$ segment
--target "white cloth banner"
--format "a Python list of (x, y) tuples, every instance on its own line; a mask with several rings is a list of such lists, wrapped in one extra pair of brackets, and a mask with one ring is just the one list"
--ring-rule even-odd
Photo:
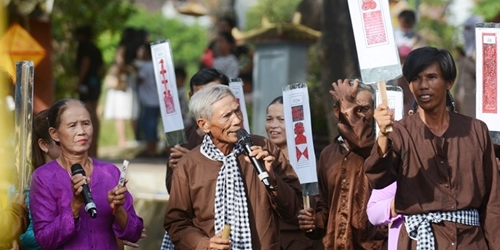
[(388, 0), (349, 0), (348, 2), (357, 51), (362, 80), (366, 83), (372, 83), (380, 81), (385, 81), (398, 78), (402, 75), (402, 71), (396, 44), (395, 43)]
[(283, 91), (283, 99), (284, 115), (286, 131), (287, 144), (290, 164), (292, 165), (299, 178), (301, 184), (317, 182), (316, 161), (312, 132), (311, 117), (308, 90), (307, 86), (300, 88), (296, 88)]
[(487, 125), (490, 131), (500, 131), (500, 73), (499, 55), (500, 51), (500, 24), (496, 23), (477, 23), (476, 26), (476, 118), (484, 121)]
[(167, 40), (153, 43), (151, 45), (152, 56), (154, 65), (154, 71), (160, 103), (161, 116), (165, 133), (182, 130), (184, 129), (182, 113), (178, 96), (177, 88), (171, 49), (170, 42)]
[(243, 127), (250, 135), (250, 128), (248, 120), (248, 116), (246, 106), (245, 98), (243, 88), (243, 81), (239, 78), (234, 78), (230, 80), (229, 86), (231, 90), (236, 97), (238, 104), (239, 102), (241, 113), (242, 111), (243, 119)]

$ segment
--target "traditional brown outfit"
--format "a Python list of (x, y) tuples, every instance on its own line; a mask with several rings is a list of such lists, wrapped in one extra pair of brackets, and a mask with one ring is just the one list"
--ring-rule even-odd
[(28, 214), (27, 209), (19, 204), (13, 203), (8, 206), (4, 208), (0, 215), (0, 226), (1, 230), (0, 237), (0, 250), (7, 249), (11, 249), (14, 240), (19, 240), (19, 236), (26, 231), (29, 223)]
[(316, 220), (316, 230), (308, 234), (311, 238), (323, 237), (323, 242), (325, 249), (381, 249), (382, 241), (373, 240), (377, 228), (369, 223), (366, 212), (366, 207), (371, 191), (367, 180), (364, 175), (363, 168), (364, 158), (355, 152), (348, 150), (337, 140), (324, 149), (320, 156), (317, 172), (318, 172), (319, 195), (317, 199)]
[[(185, 129), (185, 131), (187, 139), (187, 143), (183, 145), (182, 146), (190, 150), (201, 144), (203, 136), (200, 136), (197, 131), (199, 125), (195, 124)], [(170, 168), (168, 164), (168, 159), (167, 162), (167, 166), (166, 181), (165, 179), (167, 191), (170, 193), (171, 186), (172, 180), (173, 169)]]
[[(171, 194), (165, 217), (165, 227), (177, 249), (206, 249), (209, 245), (209, 239), (215, 235), (214, 224), (214, 201), (216, 186), (216, 182), (222, 163), (210, 160), (200, 152), (200, 146), (197, 146), (180, 160), (173, 173)], [(301, 187), (296, 174), (279, 148), (261, 136), (252, 136), (253, 144), (261, 146), (276, 158), (273, 168), (277, 186), (277, 193), (276, 197), (271, 197), (263, 184), (259, 179), (252, 165), (245, 161), (243, 153), (239, 155), (237, 159), (246, 192), (252, 244), (254, 249), (280, 249), (281, 245), (278, 221), (278, 215), (287, 220), (291, 220), (297, 215), (301, 205)]]
[[(435, 136), (426, 126), (418, 115), (410, 116), (394, 123), (393, 132), (389, 133), (390, 147), (388, 152), (384, 157), (379, 157), (377, 144), (374, 146), (370, 156), (365, 162), (365, 169), (367, 177), (374, 188), (382, 188), (397, 180), (397, 190), (395, 198), (395, 209), (398, 214), (408, 215), (425, 214), (432, 212), (455, 212), (466, 209), (477, 209), (479, 213), (480, 226), (471, 226), (445, 220), (438, 223), (430, 223), (435, 240), (435, 249), (500, 249), (500, 186), (498, 180), (498, 168), (495, 163), (493, 147), (487, 127), (482, 121), (459, 114), (450, 112), (449, 127), (442, 137)], [(399, 236), (398, 249), (415, 249), (417, 242), (409, 238), (406, 228), (403, 227)]]

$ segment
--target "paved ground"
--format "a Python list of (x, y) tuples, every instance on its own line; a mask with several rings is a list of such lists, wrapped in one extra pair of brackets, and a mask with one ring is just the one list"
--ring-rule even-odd
[[(140, 145), (131, 145), (130, 147), (124, 148), (111, 147), (99, 149), (99, 158), (107, 161), (114, 162), (120, 169), (125, 158), (130, 161), (127, 177), (129, 180), (127, 186), (134, 198), (134, 205), (138, 215), (143, 218), (145, 227), (147, 231), (147, 238), (139, 240), (140, 249), (147, 250), (156, 250), (160, 248), (164, 232), (163, 225), (164, 214), (167, 202), (169, 197), (165, 187), (166, 164), (166, 157), (152, 158), (138, 158), (134, 157), (144, 148)], [(129, 250), (134, 248), (125, 248)]]

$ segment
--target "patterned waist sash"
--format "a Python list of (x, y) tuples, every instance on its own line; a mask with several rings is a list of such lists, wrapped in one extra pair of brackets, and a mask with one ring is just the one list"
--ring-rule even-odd
[(480, 226), (480, 220), (478, 211), (475, 209), (465, 209), (463, 210), (440, 212), (432, 212), (424, 214), (406, 215), (404, 216), (406, 229), (410, 238), (417, 241), (417, 250), (431, 249), (435, 249), (435, 240), (430, 223), (439, 223), (444, 220), (472, 226)]

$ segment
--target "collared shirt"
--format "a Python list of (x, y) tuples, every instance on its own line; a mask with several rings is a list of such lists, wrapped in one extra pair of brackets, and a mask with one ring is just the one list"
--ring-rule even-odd
[[(453, 211), (473, 208), (478, 209), (481, 219), (481, 227), (469, 226), (454, 222), (444, 221), (438, 225), (431, 224), (432, 229), (435, 236), (437, 249), (455, 249), (459, 247), (466, 246), (471, 249), (497, 249), (500, 244), (500, 227), (498, 223), (500, 219), (500, 188), (498, 180), (498, 168), (495, 163), (493, 147), (486, 125), (482, 121), (456, 113), (450, 112), (449, 126), (445, 133), (439, 137), (434, 135), (426, 126), (418, 115), (410, 116), (396, 122), (393, 127), (394, 131), (389, 134), (390, 148), (385, 157), (379, 157), (377, 143), (365, 163), (365, 170), (367, 176), (374, 188), (382, 188), (397, 180), (397, 189), (395, 199), (395, 213), (408, 215), (415, 214), (422, 214), (438, 211)], [(403, 249), (414, 249), (416, 244), (410, 240), (404, 227), (400, 232), (398, 248)]]

